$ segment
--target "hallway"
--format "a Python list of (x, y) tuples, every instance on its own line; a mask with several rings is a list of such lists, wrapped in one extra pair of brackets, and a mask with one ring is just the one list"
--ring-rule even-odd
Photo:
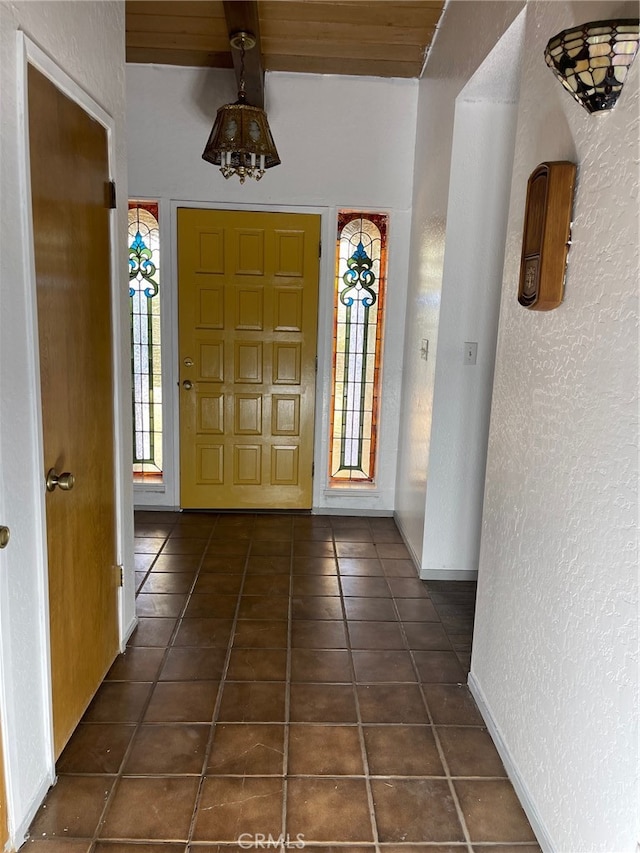
[(389, 851), (533, 853), (539, 849), (465, 683), (469, 666), (475, 584), (420, 581), (392, 519), (306, 515), (140, 512), (136, 514), (137, 607), (140, 620), (126, 651), (114, 664), (57, 765), (58, 781), (35, 819), (24, 849), (36, 853), (157, 853), (184, 853), (186, 845), (210, 845), (202, 851), (283, 848), (269, 839), (283, 838), (290, 848), (346, 844), (351, 851)]

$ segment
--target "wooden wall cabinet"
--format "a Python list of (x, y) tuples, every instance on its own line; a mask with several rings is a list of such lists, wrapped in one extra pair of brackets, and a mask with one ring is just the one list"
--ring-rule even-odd
[(518, 295), (518, 302), (528, 309), (544, 311), (558, 307), (563, 299), (567, 256), (569, 247), (571, 219), (576, 172), (576, 165), (568, 161), (542, 162), (531, 174), (528, 181)]

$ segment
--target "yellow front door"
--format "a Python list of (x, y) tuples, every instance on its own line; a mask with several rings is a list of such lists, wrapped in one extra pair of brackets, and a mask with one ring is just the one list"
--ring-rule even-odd
[(178, 209), (181, 506), (185, 508), (311, 508), (312, 501), (313, 436), (319, 266), (320, 217), (315, 215)]
[(42, 472), (42, 490), (48, 470), (75, 475), (74, 488), (46, 491), (46, 512), (54, 747), (58, 757), (118, 652), (118, 601), (115, 565), (115, 511), (109, 212), (106, 189), (109, 177), (107, 131), (38, 71), (29, 66), (28, 87), (30, 155), (44, 453)]

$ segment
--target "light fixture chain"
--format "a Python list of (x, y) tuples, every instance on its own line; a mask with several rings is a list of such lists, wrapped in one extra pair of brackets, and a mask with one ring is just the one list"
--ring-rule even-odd
[(245, 72), (245, 40), (244, 35), (241, 40), (241, 48), (240, 71), (240, 87), (239, 92), (245, 94), (245, 78), (244, 80)]
[[(236, 103), (223, 105), (219, 108), (213, 128), (202, 156), (207, 161), (219, 166), (222, 174), (227, 179), (233, 175), (237, 175), (242, 185), (248, 177), (260, 181), (266, 170), (281, 163), (269, 128), (266, 113), (262, 108), (248, 104), (246, 98), (245, 67), (245, 52), (256, 47), (256, 38), (250, 33), (241, 31), (231, 35), (230, 42), (232, 48), (240, 51), (239, 86), (238, 99)], [(234, 65), (237, 58), (234, 54)]]

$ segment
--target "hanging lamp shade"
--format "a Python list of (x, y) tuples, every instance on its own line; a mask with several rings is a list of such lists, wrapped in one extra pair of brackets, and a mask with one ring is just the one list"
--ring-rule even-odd
[(638, 18), (592, 22), (560, 32), (549, 41), (544, 54), (546, 63), (570, 94), (590, 113), (612, 109), (617, 101), (638, 48), (640, 33)]
[(266, 113), (260, 108), (247, 104), (242, 90), (236, 103), (224, 105), (218, 109), (215, 122), (202, 156), (204, 160), (218, 166), (226, 179), (237, 173), (242, 184), (248, 176), (259, 180), (266, 170), (281, 163), (269, 126)]
[(249, 177), (260, 180), (266, 170), (281, 163), (269, 126), (266, 112), (259, 107), (248, 104), (246, 98), (244, 72), (245, 51), (253, 49), (256, 45), (255, 35), (241, 30), (230, 38), (231, 46), (241, 51), (241, 57), (238, 99), (235, 103), (224, 105), (218, 109), (216, 119), (202, 156), (204, 160), (218, 166), (226, 179), (236, 174), (242, 184)]

